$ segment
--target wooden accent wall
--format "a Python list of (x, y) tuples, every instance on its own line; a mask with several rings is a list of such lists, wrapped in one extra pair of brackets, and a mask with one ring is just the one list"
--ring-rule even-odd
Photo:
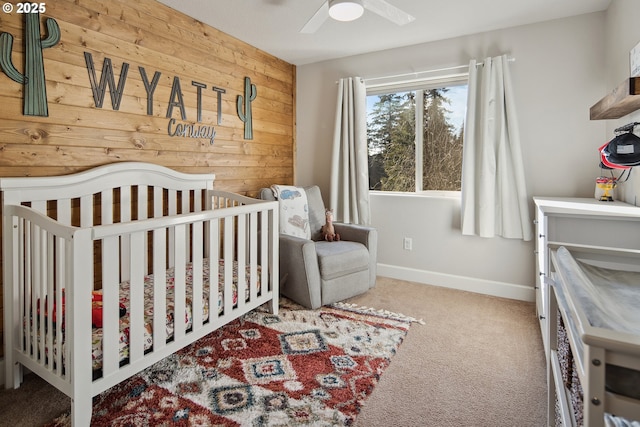
[[(40, 15), (41, 38), (47, 37), (46, 18), (54, 18), (60, 29), (60, 41), (54, 46), (43, 49), (49, 117), (23, 115), (23, 86), (0, 71), (0, 176), (31, 176), (62, 175), (113, 162), (140, 161), (155, 163), (186, 172), (212, 172), (216, 174), (215, 188), (252, 195), (260, 188), (276, 183), (289, 184), (293, 183), (295, 103), (295, 66), (285, 62), (153, 0), (46, 0), (46, 11)], [(111, 61), (116, 86), (122, 77), (123, 63), (129, 65), (119, 107), (113, 108), (110, 88), (106, 88), (102, 108), (96, 107), (86, 59), (88, 53), (92, 58), (98, 85), (102, 76), (105, 60)], [(25, 73), (25, 15), (16, 13), (17, 1), (8, 1), (15, 6), (12, 13), (0, 13), (0, 32), (13, 35), (11, 59), (18, 72)], [(257, 96), (251, 104), (253, 119), (253, 139), (245, 139), (243, 122), (238, 115), (236, 102), (239, 95), (245, 97), (245, 77), (249, 77), (257, 90)], [(216, 133), (213, 145), (208, 138), (169, 136), (178, 126), (213, 127)], [(150, 83), (156, 72), (161, 74), (153, 94), (152, 113), (148, 111), (148, 93), (141, 68)], [(226, 91), (221, 96), (221, 122), (218, 124), (218, 94), (213, 87)], [(175, 90), (177, 78), (182, 96)], [(198, 110), (198, 89), (201, 95), (201, 106)], [(183, 105), (186, 119), (180, 114)], [(3, 318), (0, 305), (0, 326)], [(215, 1), (207, 7), (215, 8)]]

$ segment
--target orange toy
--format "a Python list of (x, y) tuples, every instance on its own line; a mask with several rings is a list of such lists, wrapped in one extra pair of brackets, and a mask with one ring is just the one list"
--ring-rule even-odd
[[(103, 298), (101, 291), (92, 291), (92, 325), (97, 328), (101, 328), (103, 325), (103, 313), (102, 309), (103, 303), (102, 304)], [(126, 314), (126, 308), (121, 302), (119, 305), (120, 313), (120, 318)]]

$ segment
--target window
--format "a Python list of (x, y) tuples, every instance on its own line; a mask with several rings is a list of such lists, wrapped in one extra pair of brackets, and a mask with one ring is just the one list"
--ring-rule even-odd
[(460, 191), (461, 185), (463, 126), (466, 111), (467, 93), (467, 75), (454, 80), (414, 83), (410, 86), (379, 85), (375, 89), (367, 88), (367, 135), (369, 155), (369, 172), (370, 190), (412, 192), (435, 190), (446, 191)]

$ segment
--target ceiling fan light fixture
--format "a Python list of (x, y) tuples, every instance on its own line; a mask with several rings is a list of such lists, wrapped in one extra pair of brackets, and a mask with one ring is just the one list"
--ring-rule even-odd
[(352, 21), (358, 19), (364, 13), (364, 8), (361, 0), (329, 0), (329, 15), (334, 19), (340, 21)]

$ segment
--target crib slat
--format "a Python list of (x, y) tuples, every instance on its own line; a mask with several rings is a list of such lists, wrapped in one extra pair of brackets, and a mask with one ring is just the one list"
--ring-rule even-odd
[[(49, 358), (52, 358), (54, 371), (61, 377), (63, 374), (63, 337), (62, 333), (64, 318), (64, 294), (66, 271), (65, 252), (66, 248), (64, 239), (55, 237), (55, 260), (51, 265), (55, 265), (54, 291), (48, 295), (54, 296), (55, 308), (54, 306), (56, 322), (55, 334), (52, 338), (55, 344), (49, 346), (50, 350)], [(66, 225), (71, 225), (72, 219), (71, 208), (72, 210), (72, 199), (61, 199), (57, 201), (57, 221)]]
[[(201, 328), (204, 320), (203, 317), (203, 259), (202, 255), (203, 239), (203, 222), (197, 222), (193, 224), (192, 231), (192, 245), (193, 249), (192, 270), (192, 301), (193, 323), (193, 331), (197, 330)], [(209, 306), (209, 310), (211, 310), (211, 306)]]
[(186, 301), (186, 294), (185, 290), (186, 286), (186, 228), (184, 224), (174, 226), (174, 242), (175, 246), (174, 255), (175, 264), (174, 271), (175, 276), (174, 301), (174, 340), (179, 341), (183, 339), (185, 335), (185, 326), (186, 313), (185, 309)]
[[(263, 296), (267, 289), (269, 282), (269, 276), (268, 276), (270, 268), (266, 268), (271, 266), (269, 258), (269, 243), (271, 231), (270, 228), (269, 211), (264, 210), (260, 211), (261, 223), (260, 243), (261, 245), (260, 256), (261, 254), (260, 265), (262, 266), (261, 273), (261, 293)], [(274, 261), (278, 263), (278, 260)]]
[(193, 193), (194, 208), (193, 211), (195, 212), (199, 212), (203, 210), (202, 207), (202, 190), (195, 190)]
[[(133, 364), (144, 356), (144, 275), (143, 264), (131, 260), (130, 297), (130, 337), (129, 341), (130, 349), (130, 359)], [(144, 241), (147, 234), (143, 232), (134, 233), (130, 238), (130, 254), (137, 254), (144, 250)]]
[(38, 323), (34, 325), (35, 331), (35, 337), (37, 345), (37, 358), (40, 365), (44, 365), (45, 339), (45, 314), (46, 274), (46, 265), (45, 267), (46, 254), (44, 250), (44, 235), (45, 231), (41, 228), (34, 225), (34, 229), (33, 233), (35, 238), (34, 243), (34, 253), (36, 254), (35, 263), (35, 285), (37, 304), (40, 309), (40, 313), (38, 316)]
[[(121, 281), (129, 280), (131, 267), (130, 258), (130, 236), (126, 234), (121, 237), (120, 247), (121, 253)], [(120, 188), (120, 222), (131, 222), (131, 186), (124, 186)]]
[[(191, 212), (190, 207), (190, 197), (191, 191), (182, 191), (178, 193), (181, 194), (181, 206), (180, 213), (184, 214)], [(192, 255), (192, 246), (187, 244), (185, 248), (185, 252), (187, 257), (187, 259), (191, 259)]]
[[(44, 352), (44, 334), (40, 331), (44, 329), (44, 301), (40, 301), (43, 295), (41, 277), (42, 279), (41, 246), (41, 240), (40, 228), (31, 223), (32, 252), (31, 257), (31, 264), (33, 269), (30, 275), (32, 290), (32, 302), (31, 306), (33, 323), (32, 328), (32, 343), (30, 351), (34, 356), (34, 359), (41, 363)], [(33, 201), (31, 207), (37, 211), (46, 214), (46, 201)], [(38, 307), (40, 309), (38, 314)]]
[(63, 200), (58, 200), (57, 205), (57, 221), (63, 224), (67, 225), (71, 225), (71, 199), (61, 199)]
[[(152, 214), (151, 212), (153, 218), (162, 217), (163, 215), (163, 189), (157, 186), (153, 186), (153, 201)], [(166, 267), (166, 257), (163, 266)], [(163, 245), (166, 245), (166, 237), (164, 243)], [(165, 229), (162, 231), (166, 233)], [(154, 270), (155, 268), (155, 262), (154, 264)]]
[(94, 224), (93, 213), (93, 196), (89, 195), (80, 197), (80, 227), (89, 227)]
[[(167, 200), (168, 204), (168, 208), (167, 211), (169, 216), (176, 215), (177, 213), (177, 190), (168, 190)], [(175, 242), (173, 233), (169, 233), (168, 240), (168, 244), (170, 249), (168, 255), (168, 262), (169, 267), (175, 266), (175, 256), (174, 251), (170, 248), (174, 248), (176, 243)]]
[(257, 258), (258, 232), (257, 230), (258, 216), (257, 212), (251, 212), (249, 218), (249, 253), (250, 277), (249, 279), (250, 301), (255, 301), (257, 297), (257, 284), (258, 278), (257, 273), (257, 269), (259, 262)]
[(58, 320), (58, 324), (56, 328), (56, 334), (55, 338), (56, 344), (55, 348), (56, 352), (54, 362), (57, 367), (58, 376), (63, 374), (62, 356), (63, 344), (62, 327), (64, 319), (63, 307), (65, 303), (64, 296), (64, 290), (66, 286), (66, 269), (67, 265), (65, 257), (66, 253), (66, 244), (65, 240), (61, 238), (56, 238), (56, 273), (55, 300), (57, 302), (56, 313), (56, 317)]
[(212, 322), (220, 315), (219, 290), (219, 234), (220, 230), (219, 219), (215, 218), (208, 222), (209, 226), (208, 243), (208, 251), (210, 272), (209, 277), (209, 296), (210, 318), (210, 322)]
[(102, 344), (103, 358), (103, 376), (107, 377), (118, 369), (119, 361), (119, 324), (118, 320), (119, 316), (118, 302), (119, 284), (118, 251), (119, 242), (117, 237), (106, 237), (102, 243), (102, 294), (103, 304), (102, 308), (103, 324), (103, 340)]
[[(64, 271), (68, 273), (64, 279), (65, 281), (65, 289), (72, 284), (74, 261), (73, 250), (74, 242), (65, 242), (64, 247), (65, 247), (64, 258)], [(66, 365), (64, 366), (65, 372), (65, 377), (69, 379), (71, 370), (69, 369), (68, 364), (71, 359), (71, 349), (72, 345), (63, 345), (62, 337), (60, 341), (61, 345), (61, 353), (62, 361), (65, 361)], [(65, 295), (65, 298), (70, 298), (69, 306), (73, 305), (72, 295)], [(70, 329), (71, 328), (67, 327), (65, 333), (69, 338)], [(93, 268), (89, 271), (93, 272)], [(73, 309), (69, 310), (73, 312)]]
[(153, 275), (154, 279), (153, 304), (153, 347), (154, 351), (158, 351), (162, 349), (166, 346), (166, 285), (166, 229), (162, 228), (153, 231)]
[(190, 191), (182, 191), (180, 192), (181, 196), (181, 209), (180, 213), (184, 214), (190, 212)]
[(161, 217), (163, 214), (163, 189), (154, 185), (153, 190), (153, 211), (152, 213), (153, 217)]
[(168, 189), (167, 192), (167, 213), (169, 216), (176, 215), (177, 213), (177, 199), (178, 191), (173, 189)]
[[(66, 248), (64, 239), (55, 237), (55, 261), (51, 264), (55, 266), (54, 291), (48, 295), (54, 296), (55, 306), (55, 318), (57, 319), (55, 331), (55, 336), (52, 337), (55, 344), (49, 347), (52, 353), (48, 356), (53, 358), (54, 371), (61, 377), (63, 374), (63, 337), (62, 333), (64, 318), (64, 314), (63, 310), (64, 304), (64, 294), (66, 271), (65, 253)], [(71, 211), (72, 203), (72, 199), (61, 199), (57, 201), (57, 221), (66, 225), (71, 225), (72, 219)]]
[[(137, 188), (137, 220), (143, 220), (148, 218), (148, 186), (144, 185), (138, 185)], [(145, 274), (149, 272), (148, 242), (147, 237), (145, 239), (143, 253), (143, 263)]]
[(32, 278), (34, 273), (33, 266), (33, 256), (32, 252), (33, 242), (33, 238), (32, 227), (29, 221), (23, 220), (25, 237), (24, 241), (25, 243), (24, 251), (26, 258), (24, 268), (24, 283), (26, 308), (27, 324), (26, 333), (27, 341), (25, 351), (30, 355), (34, 354), (35, 345), (34, 338), (36, 321), (37, 317), (35, 292), (33, 290), (33, 282)]
[(31, 204), (32, 209), (36, 210), (37, 211), (46, 215), (47, 213), (47, 202), (45, 201), (33, 201)]
[(101, 224), (113, 224), (113, 191), (112, 189), (101, 192)]
[(279, 305), (277, 297), (279, 293), (279, 245), (278, 224), (279, 220), (278, 215), (278, 210), (272, 210), (268, 215), (270, 219), (269, 226), (269, 248), (268, 252), (270, 281), (264, 283), (270, 283), (270, 290), (275, 297), (272, 300), (272, 310), (273, 314), (277, 314)]
[(246, 255), (247, 251), (246, 244), (246, 214), (239, 214), (237, 217), (237, 274), (237, 309), (240, 310), (244, 309), (246, 298), (245, 299), (246, 281)]
[(33, 337), (34, 343), (32, 348), (33, 358), (39, 362), (42, 354), (41, 343), (42, 334), (41, 329), (44, 324), (44, 301), (41, 301), (42, 295), (42, 270), (41, 229), (31, 222), (31, 234), (32, 238), (31, 245), (32, 251), (31, 256), (31, 283), (33, 319)]
[(140, 220), (148, 218), (148, 185), (137, 185), (137, 216), (138, 220)]
[(32, 265), (33, 261), (32, 248), (32, 228), (30, 222), (26, 220), (21, 220), (23, 231), (25, 236), (23, 240), (25, 246), (21, 249), (25, 255), (24, 268), (20, 271), (23, 275), (23, 283), (25, 307), (26, 312), (25, 317), (27, 325), (26, 332), (26, 343), (24, 348), (25, 352), (29, 355), (33, 354), (34, 345), (33, 336), (35, 330), (36, 314), (36, 306), (34, 300), (33, 283), (32, 279), (33, 273)]
[[(61, 238), (56, 238), (55, 247), (55, 277), (55, 288), (54, 292), (55, 296), (54, 301), (56, 302), (55, 313), (57, 324), (55, 329), (55, 333), (53, 349), (53, 355), (49, 355), (53, 358), (55, 372), (62, 377), (64, 372), (63, 365), (63, 358), (63, 337), (62, 333), (64, 318), (64, 292), (66, 276), (66, 272), (65, 251), (66, 251), (65, 240)], [(61, 199), (57, 201), (57, 221), (70, 226), (72, 222), (72, 199)]]
[[(43, 248), (46, 252), (45, 260), (45, 271), (43, 272), (46, 276), (44, 286), (46, 286), (46, 301), (47, 305), (46, 326), (46, 340), (45, 345), (48, 350), (44, 361), (50, 372), (53, 371), (55, 366), (54, 359), (54, 321), (54, 312), (60, 304), (55, 300), (54, 285), (54, 238), (52, 234), (43, 230), (43, 238), (44, 236)], [(59, 328), (61, 323), (57, 322), (56, 329)], [(62, 319), (56, 316), (58, 322)]]
[(121, 186), (120, 189), (120, 222), (127, 222), (131, 221), (132, 191), (131, 186)]
[(224, 303), (224, 317), (229, 317), (233, 309), (233, 238), (232, 240), (233, 232), (233, 217), (224, 217), (224, 251), (223, 255), (224, 261), (224, 277), (223, 281)]

